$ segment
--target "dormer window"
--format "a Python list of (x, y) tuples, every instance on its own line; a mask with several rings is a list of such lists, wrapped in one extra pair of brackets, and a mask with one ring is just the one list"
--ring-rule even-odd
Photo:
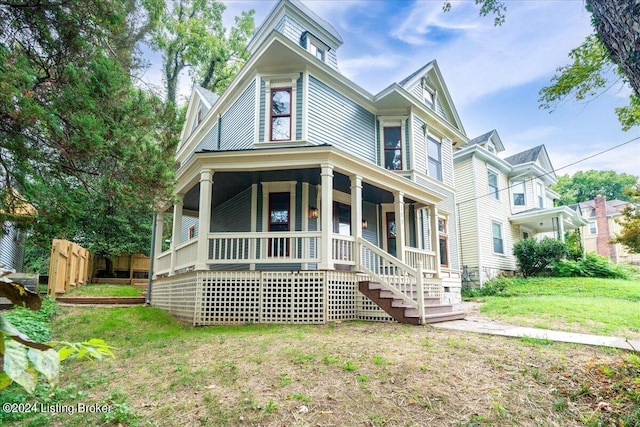
[(324, 62), (325, 60), (325, 50), (322, 48), (318, 46), (313, 42), (310, 42), (309, 49), (309, 50), (315, 57)]
[(200, 106), (197, 111), (197, 123), (198, 125), (202, 122), (204, 114), (203, 110)]
[(493, 144), (489, 143), (487, 143), (486, 147), (489, 152), (495, 154), (495, 148)]
[(431, 110), (435, 109), (435, 92), (428, 87), (425, 86), (423, 89), (424, 102)]
[(326, 61), (326, 54), (329, 49), (329, 47), (312, 34), (307, 31), (303, 36), (302, 45), (314, 56), (321, 61), (324, 62)]

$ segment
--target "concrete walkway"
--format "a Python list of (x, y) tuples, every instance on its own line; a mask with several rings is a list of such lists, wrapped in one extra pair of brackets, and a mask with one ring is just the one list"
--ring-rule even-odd
[(528, 327), (524, 327), (512, 325), (493, 320), (479, 315), (477, 309), (478, 303), (463, 303), (454, 306), (454, 309), (467, 311), (469, 314), (466, 319), (432, 324), (431, 326), (438, 328), (512, 337), (526, 337), (551, 340), (554, 341), (589, 345), (611, 347), (640, 352), (640, 341), (636, 340), (629, 340), (625, 338), (566, 332)]

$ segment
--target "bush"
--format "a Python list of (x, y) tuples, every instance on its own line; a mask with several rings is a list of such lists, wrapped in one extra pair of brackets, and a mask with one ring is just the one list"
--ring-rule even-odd
[(628, 274), (619, 266), (612, 263), (606, 258), (593, 253), (588, 253), (585, 258), (576, 261), (570, 260), (559, 260), (554, 263), (553, 268), (554, 275), (561, 277), (587, 277), (614, 278), (629, 279)]
[(518, 279), (511, 277), (502, 277), (493, 279), (487, 282), (481, 287), (463, 287), (461, 291), (462, 298), (471, 299), (488, 296), (508, 296), (509, 294), (508, 290), (509, 286), (515, 283)]
[(35, 341), (43, 343), (49, 341), (50, 337), (49, 322), (57, 313), (58, 309), (55, 301), (50, 297), (46, 297), (42, 299), (42, 305), (40, 309), (36, 311), (29, 310), (29, 309), (18, 306), (2, 315), (7, 320), (21, 332)]
[(524, 277), (528, 277), (536, 275), (544, 271), (555, 262), (567, 256), (568, 252), (567, 245), (559, 240), (546, 237), (539, 241), (534, 238), (530, 238), (516, 242), (513, 247), (513, 253), (517, 258), (520, 270)]

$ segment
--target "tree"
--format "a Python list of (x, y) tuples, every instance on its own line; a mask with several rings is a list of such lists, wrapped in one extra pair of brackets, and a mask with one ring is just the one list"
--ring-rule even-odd
[(623, 219), (617, 221), (622, 227), (621, 232), (611, 241), (614, 243), (620, 243), (627, 247), (631, 253), (640, 253), (640, 184), (637, 184), (635, 187), (628, 190), (628, 194), (631, 202), (623, 209)]
[[(129, 12), (136, 1), (66, 0), (68, 1), (3, 2), (0, 11), (0, 194), (2, 205), (0, 220), (8, 220), (6, 207), (19, 202), (28, 202), (38, 212), (27, 225), (36, 233), (36, 240), (48, 246), (52, 237), (73, 238), (78, 226), (89, 213), (96, 214), (99, 206), (126, 210), (135, 205), (145, 207), (150, 214), (154, 206), (170, 197), (173, 175), (173, 158), (180, 122), (172, 105), (165, 105), (160, 98), (133, 85), (135, 56), (131, 39), (142, 39), (144, 30), (124, 37), (131, 29), (145, 27)], [(116, 232), (118, 223), (103, 223), (104, 227)], [(155, 0), (143, 0), (143, 4), (152, 4)]]
[(162, 24), (154, 31), (151, 45), (163, 53), (163, 63), (167, 100), (175, 104), (179, 79), (183, 70), (189, 69), (194, 83), (198, 84), (213, 92), (221, 93), (248, 59), (247, 42), (254, 30), (253, 10), (248, 11), (235, 18), (235, 27), (228, 32), (222, 23), (222, 17), (225, 7), (221, 2), (206, 0), (178, 0), (173, 3), (171, 11), (164, 10), (160, 20)]
[(591, 170), (587, 171), (578, 171), (574, 175), (570, 176), (566, 174), (559, 177), (557, 183), (552, 189), (561, 195), (559, 205), (568, 205), (582, 202), (594, 199), (598, 195), (602, 195), (609, 200), (617, 199), (624, 200), (629, 200), (629, 196), (626, 192), (627, 189), (637, 184), (639, 177), (624, 173), (617, 173), (614, 171), (602, 171)]
[[(629, 84), (633, 90), (628, 106), (615, 109), (624, 131), (640, 124), (640, 31), (640, 4), (635, 0), (586, 0), (586, 8), (592, 15), (592, 24), (596, 34), (588, 36), (583, 43), (569, 54), (573, 64), (558, 68), (557, 73), (552, 79), (552, 84), (540, 90), (540, 107), (552, 110), (555, 105), (572, 96), (578, 101), (593, 96), (609, 87), (611, 75), (617, 76)], [(474, 0), (480, 7), (480, 13), (483, 17), (492, 13), (495, 17), (495, 24), (500, 25), (505, 21), (506, 7), (505, 2), (500, 0)], [(450, 1), (446, 0), (444, 6), (445, 11), (451, 8)]]

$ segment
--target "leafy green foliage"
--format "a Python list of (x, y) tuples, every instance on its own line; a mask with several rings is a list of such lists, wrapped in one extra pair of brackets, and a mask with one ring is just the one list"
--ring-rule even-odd
[(627, 247), (630, 252), (640, 253), (640, 184), (638, 184), (633, 188), (628, 190), (627, 193), (631, 202), (623, 210), (623, 219), (617, 221), (622, 227), (620, 233), (616, 235), (612, 242), (616, 243), (620, 243)]
[(2, 316), (22, 333), (37, 342), (44, 343), (50, 340), (51, 334), (48, 325), (49, 321), (57, 314), (58, 308), (55, 302), (52, 298), (47, 296), (43, 299), (41, 308), (36, 311), (17, 306), (12, 310)]
[(520, 271), (524, 277), (534, 276), (546, 270), (553, 262), (565, 257), (568, 253), (568, 249), (566, 244), (556, 239), (546, 238), (539, 240), (532, 238), (521, 240), (513, 244), (513, 253), (517, 258)]
[(552, 189), (561, 195), (559, 205), (569, 205), (594, 199), (598, 195), (602, 195), (608, 200), (619, 199), (629, 201), (631, 196), (625, 191), (638, 183), (639, 177), (624, 173), (617, 173), (611, 170), (607, 171), (602, 171), (590, 170), (588, 171), (579, 171), (571, 176), (565, 174), (559, 177), (557, 183)]
[(180, 73), (185, 69), (190, 68), (194, 83), (219, 94), (225, 89), (248, 58), (246, 45), (254, 30), (253, 10), (242, 12), (241, 16), (235, 18), (235, 26), (228, 33), (222, 22), (222, 15), (226, 7), (222, 2), (205, 0), (179, 0), (168, 4), (173, 8), (163, 10), (160, 20), (161, 24), (153, 33), (152, 46), (162, 52), (167, 98), (169, 102), (176, 104), (176, 90)]
[(610, 262), (608, 258), (602, 257), (594, 253), (587, 253), (584, 259), (573, 260), (563, 259), (556, 261), (553, 265), (553, 274), (562, 277), (590, 277), (613, 278), (627, 279), (628, 275), (621, 267)]
[[(159, 97), (134, 85), (135, 43), (142, 39), (157, 18), (157, 13), (139, 14), (140, 4), (156, 10), (160, 2), (154, 0), (96, 1), (69, 0), (64, 2), (4, 3), (0, 8), (0, 144), (3, 155), (0, 159), (0, 219), (19, 219), (23, 227), (32, 229), (35, 244), (47, 249), (53, 237), (83, 242), (85, 246), (93, 246), (103, 256), (118, 254), (130, 244), (145, 240), (148, 247), (148, 222), (154, 207), (172, 196), (173, 158), (180, 121), (173, 106), (164, 104)], [(15, 218), (16, 207), (28, 205), (36, 215)], [(107, 248), (97, 242), (110, 242)]]
[(507, 296), (508, 294), (509, 285), (513, 284), (516, 279), (505, 277), (500, 277), (484, 283), (482, 287), (463, 287), (461, 292), (463, 299), (472, 299), (489, 296)]

